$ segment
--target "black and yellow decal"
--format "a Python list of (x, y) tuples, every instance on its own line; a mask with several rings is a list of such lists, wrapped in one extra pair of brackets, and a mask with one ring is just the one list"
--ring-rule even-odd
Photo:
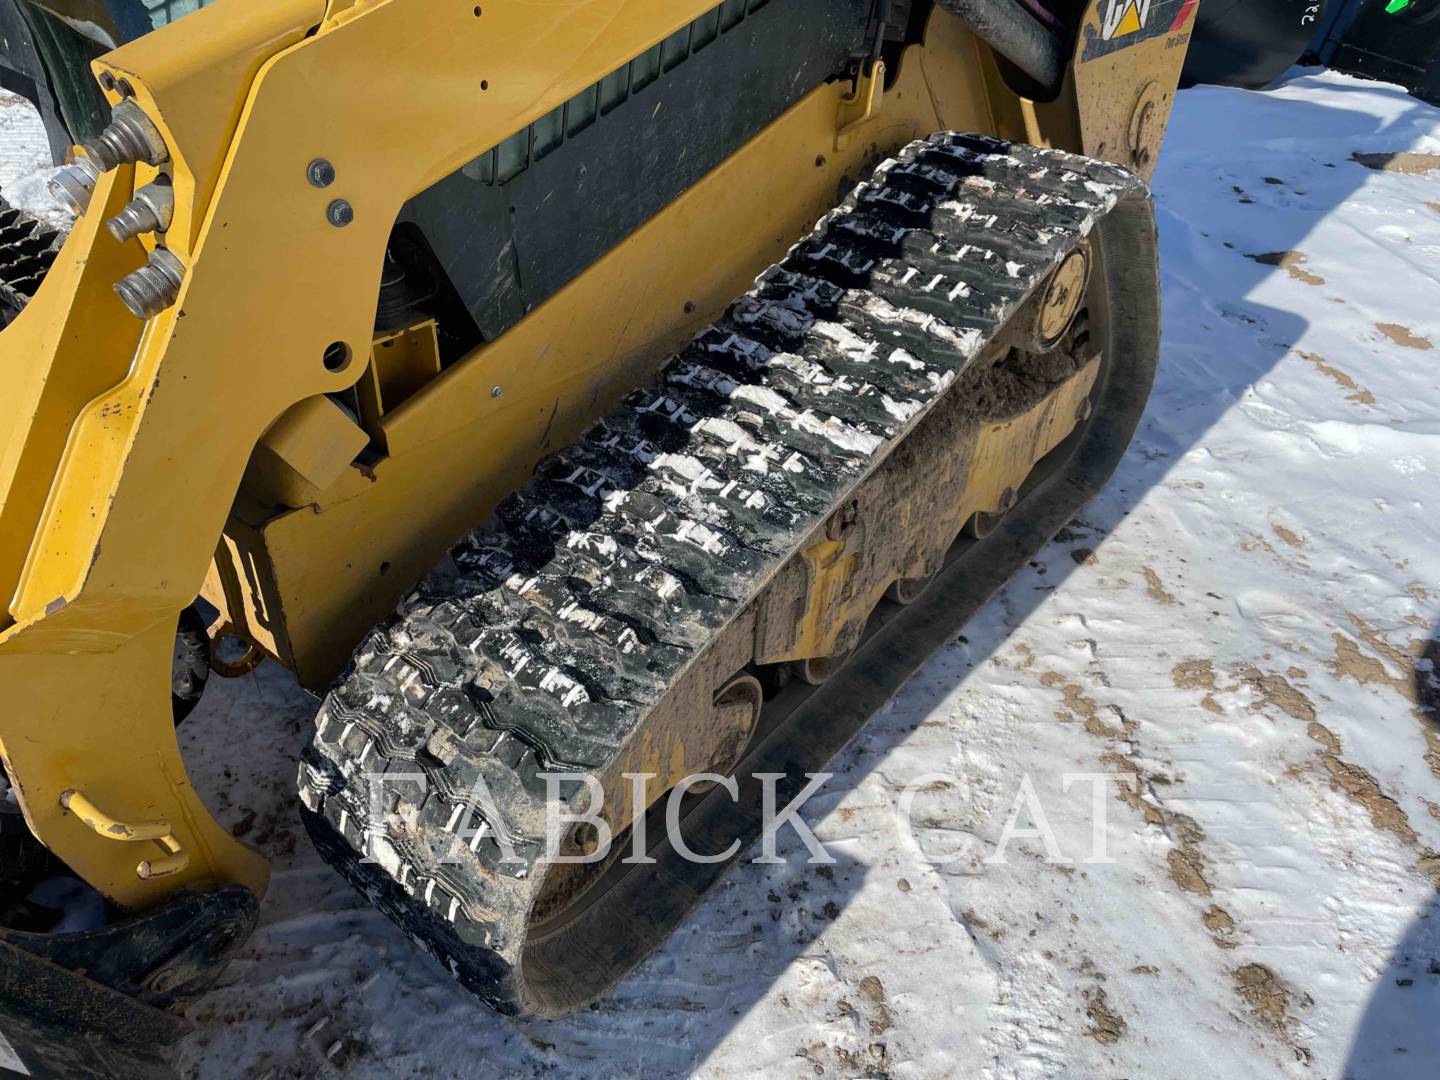
[(1081, 63), (1110, 54), (1155, 37), (1168, 34), (1180, 35), (1187, 29), (1198, 0), (1103, 0), (1093, 9), (1099, 22), (1089, 21), (1083, 26), (1084, 44), (1081, 57)]

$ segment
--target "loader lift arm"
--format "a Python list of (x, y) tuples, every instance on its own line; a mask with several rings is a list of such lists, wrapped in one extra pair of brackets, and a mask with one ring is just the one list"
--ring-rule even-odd
[[(141, 240), (118, 243), (100, 227), (148, 177), (144, 165), (106, 171), (37, 296), (0, 340), (0, 443), (0, 592), (11, 598), (0, 635), (0, 748), (31, 827), (73, 869), (123, 905), (140, 907), (190, 881), (235, 881), (264, 892), (266, 862), (215, 824), (190, 785), (171, 729), (166, 681), (176, 614), (198, 593), (253, 446), (292, 405), (349, 388), (366, 367), (386, 240), (403, 202), (583, 89), (592, 71), (612, 69), (703, 12), (703, 1), (541, 6), (409, 0), (324, 10), (311, 0), (280, 0), (262, 5), (219, 4), (125, 46), (94, 65), (113, 105), (129, 93), (160, 128), (170, 149), (177, 203), (166, 246), (188, 269), (177, 303), (143, 324), (116, 311), (111, 285), (146, 258)], [(167, 876), (140, 877), (137, 847), (96, 832), (60, 803), (74, 789), (119, 822), (166, 822), (187, 864)], [(307, 182), (307, 164), (323, 154), (338, 176), (328, 190)], [(326, 210), (339, 197), (353, 207), (353, 220), (338, 228)], [(416, 93), (415, 73), (424, 71), (426, 93)]]

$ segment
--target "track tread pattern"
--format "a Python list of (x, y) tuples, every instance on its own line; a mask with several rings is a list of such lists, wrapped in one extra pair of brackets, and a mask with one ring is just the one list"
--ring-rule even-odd
[(0, 326), (8, 325), (33, 296), (54, 261), (63, 237), (56, 229), (25, 211), (11, 205), (0, 196)]
[[(307, 823), (323, 855), (483, 999), (504, 1012), (533, 1011), (521, 965), (525, 920), (540, 878), (547, 771), (599, 771), (617, 756), (686, 666), (758, 592), (802, 540), (964, 372), (1030, 291), (1120, 198), (1143, 193), (1143, 184), (1119, 166), (977, 136), (943, 133), (911, 145), (857, 188), (716, 321), (576, 442), (540, 464), (532, 481), (469, 533), (357, 650), (350, 670), (322, 704), (298, 777)], [(417, 778), (385, 785), (383, 802), (372, 808), (368, 773)], [(495, 804), (466, 807), (481, 776)], [(574, 810), (584, 805), (579, 783), (559, 788)], [(508, 846), (522, 861), (501, 861)]]

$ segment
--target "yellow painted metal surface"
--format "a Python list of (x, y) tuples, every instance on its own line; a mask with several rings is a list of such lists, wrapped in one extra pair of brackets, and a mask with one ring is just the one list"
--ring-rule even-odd
[[(144, 36), (93, 62), (95, 73), (126, 82), (150, 117), (159, 123), (174, 161), (175, 215), (165, 237), (168, 246), (184, 258), (192, 252), (247, 101), (247, 93), (263, 63), (299, 41), (322, 20), (324, 0), (267, 0), (242, 4), (231, 0), (191, 12), (182, 22)], [(154, 173), (141, 169), (140, 183), (148, 182)], [(111, 101), (119, 99), (117, 90), (109, 90)]]
[(366, 431), (375, 439), (381, 450), (388, 450), (388, 441), (382, 419), (412, 397), (442, 372), (437, 326), (432, 318), (418, 324), (377, 338), (372, 345), (370, 364), (356, 386), (360, 417)]
[(278, 592), (275, 583), (273, 566), (260, 532), (233, 514), (223, 534), (201, 590), (201, 595), (219, 610), (217, 626), (211, 628), (212, 637), (227, 628), (261, 648), (265, 653), (289, 665), (291, 652), (285, 623), (278, 608), (273, 605)]
[(834, 149), (841, 152), (855, 139), (864, 137), (863, 128), (879, 113), (883, 99), (883, 89), (886, 76), (885, 62), (877, 60), (858, 75), (854, 92), (843, 95), (840, 101), (834, 136)]
[[(103, 372), (89, 400), (52, 420), (64, 446), (58, 468), (26, 470), (26, 483), (46, 499), (23, 571), (4, 570), (17, 583), (13, 625), (0, 633), (0, 749), (33, 828), (74, 869), (122, 904), (144, 904), (193, 879), (235, 880), (263, 890), (265, 861), (218, 829), (189, 786), (170, 726), (166, 687), (175, 615), (199, 590), (253, 446), (276, 419), (298, 400), (350, 386), (365, 365), (386, 238), (402, 202), (694, 18), (707, 6), (700, 0), (598, 0), (582, 5), (493, 0), (483, 12), (439, 0), (388, 0), (356, 7), (302, 38), (320, 12), (301, 3), (224, 1), (96, 62), (127, 82), (170, 140), (177, 195), (175, 241), (189, 268), (177, 305), (147, 323), (136, 347), (136, 326), (109, 291), (114, 278), (142, 261), (139, 245), (117, 245), (95, 223), (127, 195), (128, 170), (102, 179), (92, 207), (15, 331), (0, 335), (0, 367), (30, 401), (48, 396), (35, 385), (54, 372)], [(164, 817), (193, 858), (186, 870), (163, 879), (139, 880), (123, 852), (62, 814), (57, 796), (78, 787), (126, 817)], [(33, 415), (5, 400), (6, 458), (31, 439)], [(306, 164), (321, 154), (336, 164), (337, 181), (323, 192), (305, 181)], [(324, 208), (337, 195), (353, 202), (356, 220), (346, 229), (329, 225)], [(349, 348), (351, 363), (334, 372), (321, 359), (336, 341)], [(61, 332), (84, 312), (94, 312), (95, 333)]]
[[(4, 762), (33, 832), (96, 889), (126, 905), (139, 906), (191, 883), (210, 880), (236, 881), (262, 892), (269, 876), (266, 859), (239, 843), (215, 822), (189, 783), (170, 723), (169, 669), (174, 642), (174, 619), (165, 618), (109, 649), (69, 648), (75, 640), (55, 640), (46, 626), (62, 612), (33, 626), (16, 627), (0, 644), (0, 686), (5, 696), (0, 721)], [(140, 876), (141, 850), (98, 834), (60, 802), (61, 793), (74, 787), (116, 819), (133, 822), (165, 820), (177, 844), (189, 857), (186, 865), (161, 876)]]
[(1035, 464), (1053, 449), (1072, 431), (1079, 419), (1079, 411), (1087, 401), (1099, 371), (1100, 362), (1097, 358), (1089, 363), (1035, 408), (1019, 416), (982, 425), (977, 439), (970, 480), (956, 518), (964, 522), (974, 513), (992, 513), (1002, 506), (1002, 496), (1007, 490), (1018, 492)]
[(143, 821), (122, 821), (101, 810), (84, 794), (74, 789), (68, 789), (60, 794), (60, 805), (74, 815), (93, 832), (104, 838), (124, 842), (154, 842), (162, 852), (160, 856), (141, 860), (136, 866), (136, 877), (143, 879), (168, 876), (180, 872), (188, 865), (189, 857), (177, 840), (169, 823), (163, 819)]
[(246, 490), (280, 506), (301, 507), (314, 503), (341, 477), (369, 441), (368, 434), (333, 401), (324, 395), (313, 395), (294, 404), (268, 429), (252, 453), (243, 481)]
[[(766, 657), (768, 661), (825, 659), (843, 651), (848, 647), (840, 640), (847, 626), (860, 626), (869, 614), (873, 603), (860, 610), (860, 605), (871, 598), (854, 594), (853, 584), (863, 567), (864, 533), (843, 539), (825, 539), (807, 548), (802, 554), (807, 573), (807, 586), (804, 609), (797, 620), (793, 647), (785, 653)], [(883, 589), (888, 582), (878, 582), (878, 588)]]
[(911, 51), (879, 109), (841, 152), (831, 149), (847, 86), (835, 83), (814, 92), (499, 339), (482, 346), (381, 421), (389, 455), (364, 473), (351, 469), (316, 512), (306, 509), (278, 516), (260, 526), (273, 567), (276, 591), (263, 606), (284, 616), (291, 665), (304, 685), (323, 687), (345, 663), (360, 635), (388, 612), (411, 582), (435, 563), (460, 533), (483, 520), (501, 497), (522, 484), (540, 458), (566, 444), (723, 308), (835, 203), (836, 191), (880, 157), (936, 129), (987, 130), (991, 124), (973, 38), (956, 19), (939, 12), (923, 48)]
[[(176, 613), (199, 592), (228, 517), (232, 520), (211, 582), (250, 632), (312, 683), (328, 678), (364, 631), (465, 527), (475, 523), (549, 451), (568, 440), (712, 315), (833, 203), (837, 189), (882, 155), (939, 126), (993, 131), (998, 125), (974, 41), (951, 16), (936, 14), (925, 49), (912, 50), (893, 85), (834, 151), (843, 85), (822, 87), (517, 326), (379, 417), (387, 456), (372, 469), (343, 468), (308, 507), (268, 519), (239, 489), (254, 447), (296, 403), (348, 389), (366, 371), (385, 241), (403, 202), (703, 13), (708, 0), (489, 1), (481, 7), (442, 0), (223, 1), (97, 61), (96, 70), (124, 83), (160, 126), (170, 147), (178, 205), (167, 241), (188, 268), (177, 304), (142, 326), (112, 296), (110, 283), (145, 260), (141, 242), (117, 243), (97, 225), (150, 176), (145, 168), (107, 174), (31, 306), (0, 337), (0, 583), (9, 613), (0, 618), (0, 752), (33, 830), (86, 880), (123, 905), (146, 905), (191, 882), (225, 880), (264, 890), (266, 862), (215, 824), (188, 782), (170, 722), (168, 679)], [(118, 821), (166, 821), (189, 862), (163, 877), (141, 877), (129, 847), (99, 835), (59, 802), (64, 791), (79, 790)], [(321, 155), (333, 163), (337, 180), (323, 191), (306, 182), (306, 164)], [(307, 457), (308, 434), (294, 445), (313, 477), (334, 474), (335, 453)], [(335, 197), (354, 205), (354, 222), (337, 229), (324, 212)], [(338, 348), (351, 358), (337, 370), (323, 361)]]
[(77, 223), (33, 301), (0, 336), (0, 631), (21, 613), (12, 601), (55, 473), (78, 412), (125, 376), (142, 330), (139, 322), (118, 317), (126, 314), (110, 290), (110, 283), (138, 265), (139, 260), (109, 240), (101, 219), (121, 208), (128, 197), (129, 169), (104, 177), (95, 193), (92, 212)]
[(1140, 22), (1140, 5), (1117, 0), (1093, 3), (1084, 18), (1070, 75), (1084, 153), (1124, 165), (1149, 180), (1155, 168), (1198, 6), (1193, 0), (1155, 0), (1144, 6), (1145, 20)]

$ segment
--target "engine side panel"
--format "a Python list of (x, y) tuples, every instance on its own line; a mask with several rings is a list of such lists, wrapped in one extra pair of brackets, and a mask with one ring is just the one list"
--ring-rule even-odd
[(844, 71), (851, 57), (864, 49), (869, 0), (747, 0), (727, 0), (410, 201), (401, 215), (421, 228), (444, 271), (470, 311), (484, 340), (494, 340), (815, 88)]

